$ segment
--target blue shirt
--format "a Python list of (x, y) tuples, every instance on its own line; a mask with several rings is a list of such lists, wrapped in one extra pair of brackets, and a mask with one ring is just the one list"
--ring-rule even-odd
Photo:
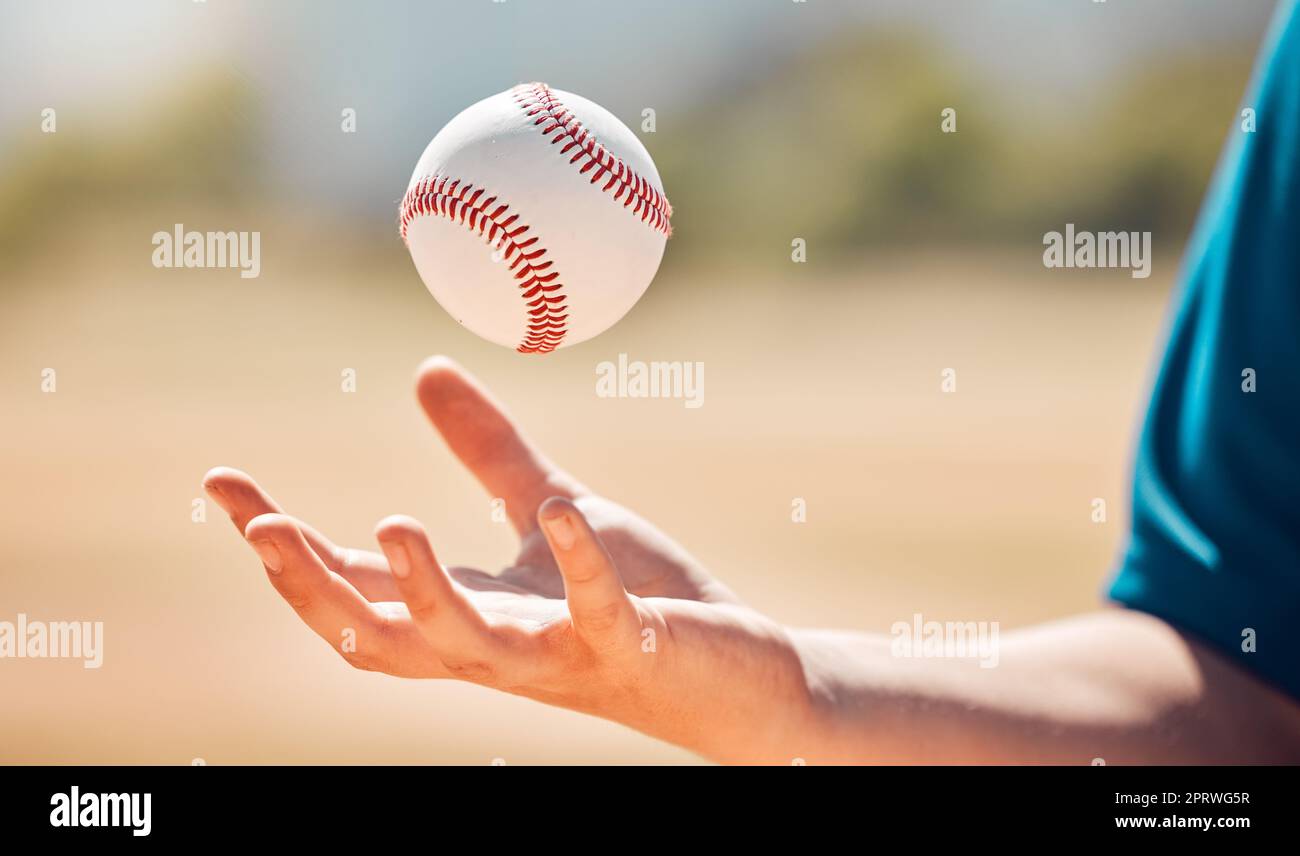
[[(1264, 45), (1244, 108), (1255, 109), (1256, 131), (1246, 132), (1239, 114), (1186, 253), (1180, 293), (1136, 453), (1131, 534), (1109, 593), (1114, 600), (1164, 619), (1208, 641), (1222, 653), (1293, 696), (1300, 697), (1300, 413), (1300, 7), (1292, 0), (1280, 4)], [(1242, 650), (1253, 639), (1255, 651)]]

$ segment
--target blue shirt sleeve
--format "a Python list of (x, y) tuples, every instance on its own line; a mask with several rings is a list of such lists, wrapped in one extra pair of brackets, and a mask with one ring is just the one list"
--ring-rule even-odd
[(1160, 617), (1207, 640), (1222, 653), (1293, 696), (1300, 697), (1300, 393), (1300, 7), (1292, 0), (1279, 4), (1243, 108), (1255, 109), (1256, 131), (1243, 130), (1238, 117), (1188, 248), (1177, 306), (1136, 452), (1131, 533), (1109, 593), (1114, 600)]

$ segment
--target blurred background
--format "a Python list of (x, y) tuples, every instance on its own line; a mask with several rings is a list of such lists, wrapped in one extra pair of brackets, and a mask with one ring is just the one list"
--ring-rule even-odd
[[(411, 374), (424, 355), (447, 352), (485, 380), (553, 459), (673, 534), (749, 602), (783, 622), (885, 631), (897, 620), (1001, 621), (1002, 631), (1096, 607), (1126, 524), (1128, 456), (1182, 248), (1223, 140), (1234, 125), (1271, 0), (1059, 0), (624, 2), (462, 0), (442, 3), (2, 2), (0, 17), (0, 277), (0, 620), (104, 621), (105, 664), (95, 672), (72, 660), (0, 660), (0, 762), (95, 763), (682, 763), (694, 757), (616, 726), (475, 687), (356, 673), (305, 628), (265, 581), (259, 564), (214, 504), (205, 523), (190, 520), (203, 472), (219, 463), (247, 470), (287, 507), (341, 543), (371, 548), (374, 522), (397, 511), (423, 519), (446, 562), (498, 569), (514, 556), (514, 537), (425, 424), (411, 393)], [(655, 284), (627, 319), (597, 339), (543, 358), (518, 356), (461, 330), (426, 293), (396, 232), (396, 207), (422, 149), (447, 119), (472, 102), (531, 79), (585, 95), (620, 116), (652, 152), (675, 210), (674, 233)], [(1042, 236), (1070, 222), (1082, 230), (1152, 231), (1154, 274), (1044, 269)], [(623, 352), (632, 359), (704, 361), (706, 404), (595, 398), (595, 365)], [(262, 274), (153, 268), (153, 232), (186, 229), (262, 232)], [(957, 110), (957, 134), (939, 133), (943, 109)], [(792, 239), (807, 240), (807, 263), (791, 262)], [(957, 392), (940, 393), (941, 371), (956, 370)], [(807, 501), (807, 523), (791, 522), (793, 499)], [(356, 370), (357, 392), (340, 391), (343, 370)], [(45, 368), (57, 371), (57, 392), (41, 391)], [(1107, 521), (1091, 521), (1095, 498), (1107, 501)], [(343, 110), (356, 110), (356, 132), (342, 131)], [(655, 110), (655, 132), (640, 130), (644, 109)]]

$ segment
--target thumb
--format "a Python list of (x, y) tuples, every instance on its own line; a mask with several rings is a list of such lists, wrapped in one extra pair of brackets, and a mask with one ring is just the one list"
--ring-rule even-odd
[(588, 644), (600, 646), (614, 645), (638, 636), (641, 628), (640, 618), (608, 553), (584, 516), (570, 500), (552, 496), (539, 507), (538, 520), (562, 575), (570, 614), (576, 634)]

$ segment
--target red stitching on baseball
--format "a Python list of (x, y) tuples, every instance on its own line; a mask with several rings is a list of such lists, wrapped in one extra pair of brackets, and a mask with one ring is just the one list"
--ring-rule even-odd
[(583, 161), (578, 173), (583, 175), (594, 171), (589, 182), (594, 185), (608, 175), (601, 191), (608, 192), (614, 189), (613, 197), (632, 209), (632, 213), (667, 236), (671, 236), (671, 205), (662, 193), (599, 143), (544, 82), (518, 85), (513, 90), (516, 101), (529, 117), (536, 117), (533, 124), (542, 127), (541, 134), (548, 137), (554, 134), (551, 144), (567, 141), (559, 150), (563, 156), (575, 148), (580, 149), (569, 159), (570, 165)]
[(519, 214), (507, 214), (509, 206), (483, 189), (438, 174), (420, 179), (404, 196), (400, 208), (400, 230), (403, 241), (407, 240), (408, 224), (419, 215), (436, 215), (458, 222), (484, 237), (495, 252), (503, 252), (502, 261), (507, 262), (527, 307), (528, 320), (523, 340), (515, 349), (521, 353), (548, 353), (559, 346), (567, 332), (568, 311), (563, 286), (537, 235), (525, 236), (531, 227), (519, 219)]

